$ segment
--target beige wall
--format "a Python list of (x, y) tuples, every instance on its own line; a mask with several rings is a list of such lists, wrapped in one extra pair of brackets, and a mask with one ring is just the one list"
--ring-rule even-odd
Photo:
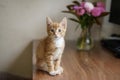
[[(66, 5), (70, 3), (71, 3), (72, 0), (0, 0), (0, 71), (5, 71), (19, 75), (27, 77), (29, 77), (31, 76), (32, 66), (31, 62), (32, 50), (32, 40), (37, 39), (39, 39), (46, 36), (46, 16), (50, 16), (53, 20), (58, 21), (60, 22), (65, 15), (66, 17), (66, 14), (61, 13), (61, 11), (66, 9), (65, 6)], [(76, 39), (77, 35), (77, 33), (80, 33), (74, 31), (75, 27), (75, 25), (69, 21), (68, 28), (66, 36), (66, 39), (72, 39), (70, 40)], [(70, 16), (69, 14), (68, 16)]]
[[(115, 24), (108, 22), (109, 18), (109, 16), (108, 16), (104, 18), (102, 32), (101, 33), (102, 35), (100, 36), (104, 37), (108, 37), (112, 34), (114, 33), (119, 34), (120, 34), (120, 25)], [(110, 11), (111, 0), (106, 0), (106, 5), (107, 11)]]
[[(65, 6), (66, 5), (70, 3), (71, 3), (72, 0), (0, 0), (0, 71), (5, 71), (16, 74), (17, 75), (28, 77), (31, 77), (32, 67), (32, 44), (32, 40), (37, 39), (39, 39), (45, 36), (46, 36), (46, 20), (45, 22), (46, 16), (50, 16), (53, 20), (57, 21), (61, 21), (61, 19), (65, 16), (70, 17), (71, 15), (61, 13), (62, 10), (66, 9)], [(80, 29), (76, 31), (75, 30), (76, 25), (74, 22), (68, 21), (68, 28), (65, 39), (66, 38), (68, 40), (76, 40), (80, 33)], [(103, 36), (106, 36), (110, 34), (113, 30), (114, 25), (110, 24), (106, 21), (108, 19), (106, 18), (103, 28)], [(119, 31), (116, 27), (116, 29), (119, 33)], [(109, 5), (109, 0), (108, 1), (107, 5), (108, 3)]]

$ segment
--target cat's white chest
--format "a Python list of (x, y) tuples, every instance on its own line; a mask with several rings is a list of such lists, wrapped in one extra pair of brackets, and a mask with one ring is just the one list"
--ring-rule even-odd
[(54, 60), (58, 58), (63, 52), (64, 46), (64, 39), (62, 38), (58, 39), (57, 39), (54, 41), (55, 45), (57, 48), (54, 53)]
[(57, 38), (59, 39), (55, 39), (54, 42), (56, 47), (63, 47), (64, 43), (64, 38)]

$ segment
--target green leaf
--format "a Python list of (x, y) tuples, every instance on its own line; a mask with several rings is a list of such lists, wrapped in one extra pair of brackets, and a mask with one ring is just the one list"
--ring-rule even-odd
[(80, 25), (81, 24), (78, 24), (75, 29), (75, 32), (77, 30)]
[(73, 1), (74, 4), (79, 5), (81, 4), (77, 1)]
[(97, 2), (93, 2), (93, 5), (96, 6)]
[(85, 0), (82, 0), (82, 2), (85, 2)]
[(78, 24), (75, 29), (75, 32), (77, 30), (80, 25), (81, 24)]
[(109, 12), (104, 12), (99, 16), (97, 17), (103, 17), (111, 13)]
[(96, 23), (99, 25), (101, 25), (101, 22), (97, 19), (99, 18), (94, 18)]
[(76, 16), (74, 12), (70, 11), (62, 11), (63, 13), (67, 13), (72, 14)]
[(79, 16), (77, 15), (76, 14), (74, 11), (61, 11), (64, 13), (69, 13), (75, 16), (79, 19)]
[(69, 13), (75, 15), (75, 13), (71, 11), (61, 11), (64, 13)]
[(66, 6), (68, 10), (72, 10), (72, 7), (75, 5), (71, 4)]
[(80, 23), (80, 21), (76, 19), (72, 18), (69, 18), (70, 20), (75, 22)]

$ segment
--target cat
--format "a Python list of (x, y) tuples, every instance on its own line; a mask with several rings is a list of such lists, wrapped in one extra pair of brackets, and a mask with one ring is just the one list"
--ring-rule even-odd
[(65, 16), (63, 19), (60, 23), (54, 22), (48, 17), (46, 19), (47, 26), (47, 30), (48, 36), (46, 38), (42, 39), (41, 39), (36, 51), (36, 64), (37, 68), (41, 70), (46, 71), (51, 75), (55, 75), (63, 73), (63, 68), (60, 66), (62, 54), (64, 50), (65, 44), (65, 42), (64, 37), (66, 32), (67, 26), (67, 19)]

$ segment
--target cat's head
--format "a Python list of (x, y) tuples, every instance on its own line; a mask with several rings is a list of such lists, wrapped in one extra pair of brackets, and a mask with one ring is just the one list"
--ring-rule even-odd
[(64, 37), (66, 32), (67, 24), (67, 20), (65, 16), (62, 21), (60, 23), (54, 22), (53, 22), (48, 16), (46, 20), (47, 26), (47, 32), (49, 37), (58, 38)]

